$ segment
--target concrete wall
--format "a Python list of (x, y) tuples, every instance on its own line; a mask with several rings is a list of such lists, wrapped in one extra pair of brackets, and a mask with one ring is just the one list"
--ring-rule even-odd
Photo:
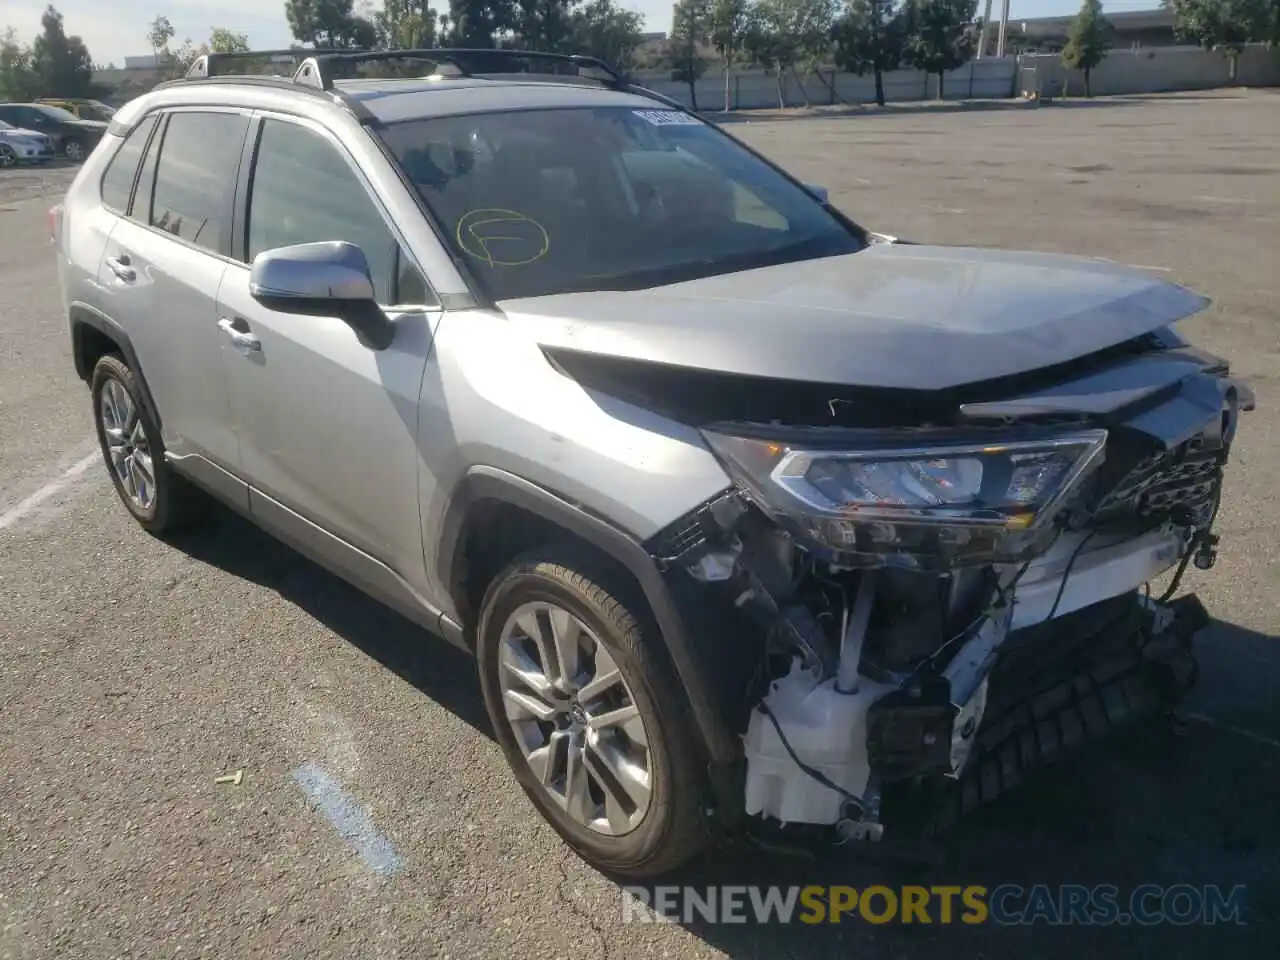
[[(1222, 54), (1185, 46), (1153, 49), (1113, 50), (1091, 74), (1091, 90), (1094, 95), (1116, 95), (1216, 88), (1228, 85), (1228, 61)], [(1038, 90), (1041, 96), (1083, 95), (1083, 74), (1067, 69), (1056, 54), (1025, 54), (1018, 58), (1020, 70), (1017, 93)], [(1280, 86), (1280, 52), (1256, 45), (1245, 49), (1239, 60), (1237, 83), (1243, 86)]]
[[(793, 76), (785, 76), (783, 95), (786, 106), (802, 106), (807, 100), (814, 105), (875, 102), (874, 78), (824, 69), (820, 78), (811, 73), (803, 78), (803, 91)], [(1014, 95), (1017, 66), (1012, 57), (1001, 60), (989, 58), (971, 63), (946, 75), (944, 83), (944, 99), (1005, 98)], [(779, 104), (776, 76), (760, 70), (732, 72), (730, 78), (731, 109), (777, 108)], [(915, 101), (936, 98), (936, 77), (928, 77), (916, 70), (898, 70), (884, 75), (885, 96), (888, 101)], [(695, 85), (699, 109), (712, 110), (723, 109), (725, 101), (723, 73), (713, 65)], [(635, 77), (635, 82), (690, 105), (690, 92), (687, 84), (670, 81), (670, 74), (641, 73)]]

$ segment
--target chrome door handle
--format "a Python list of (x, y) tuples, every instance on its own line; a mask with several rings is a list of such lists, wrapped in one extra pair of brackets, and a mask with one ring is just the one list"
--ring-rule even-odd
[(132, 268), (130, 257), (126, 254), (122, 253), (117, 257), (110, 257), (106, 258), (106, 263), (108, 267), (117, 278), (126, 282), (133, 282), (136, 278), (136, 271)]
[(261, 343), (258, 337), (249, 332), (238, 329), (236, 321), (228, 318), (223, 318), (218, 321), (218, 326), (229, 338), (233, 346), (245, 353), (261, 351)]

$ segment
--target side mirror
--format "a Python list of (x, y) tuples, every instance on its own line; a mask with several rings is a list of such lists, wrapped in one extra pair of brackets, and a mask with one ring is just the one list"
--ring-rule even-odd
[(287, 246), (264, 251), (256, 256), (251, 267), (250, 294), (265, 307), (284, 313), (336, 317), (351, 326), (362, 343), (375, 350), (387, 349), (394, 338), (394, 326), (376, 302), (374, 287), (366, 258), (359, 246), (343, 241), (324, 241)]
[(829, 192), (827, 188), (823, 186), (811, 184), (805, 184), (805, 189), (812, 195), (822, 203), (825, 204), (829, 202)]

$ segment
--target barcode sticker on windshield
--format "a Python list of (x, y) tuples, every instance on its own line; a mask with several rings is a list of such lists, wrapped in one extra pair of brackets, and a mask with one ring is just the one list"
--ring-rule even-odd
[(701, 122), (691, 115), (675, 110), (635, 110), (635, 115), (656, 126), (683, 125), (697, 125)]

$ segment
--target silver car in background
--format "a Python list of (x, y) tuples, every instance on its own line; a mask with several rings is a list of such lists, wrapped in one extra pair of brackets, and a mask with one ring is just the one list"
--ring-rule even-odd
[(41, 163), (46, 162), (55, 156), (53, 144), (49, 138), (38, 132), (19, 127), (0, 121), (0, 168), (14, 167), (21, 163)]

